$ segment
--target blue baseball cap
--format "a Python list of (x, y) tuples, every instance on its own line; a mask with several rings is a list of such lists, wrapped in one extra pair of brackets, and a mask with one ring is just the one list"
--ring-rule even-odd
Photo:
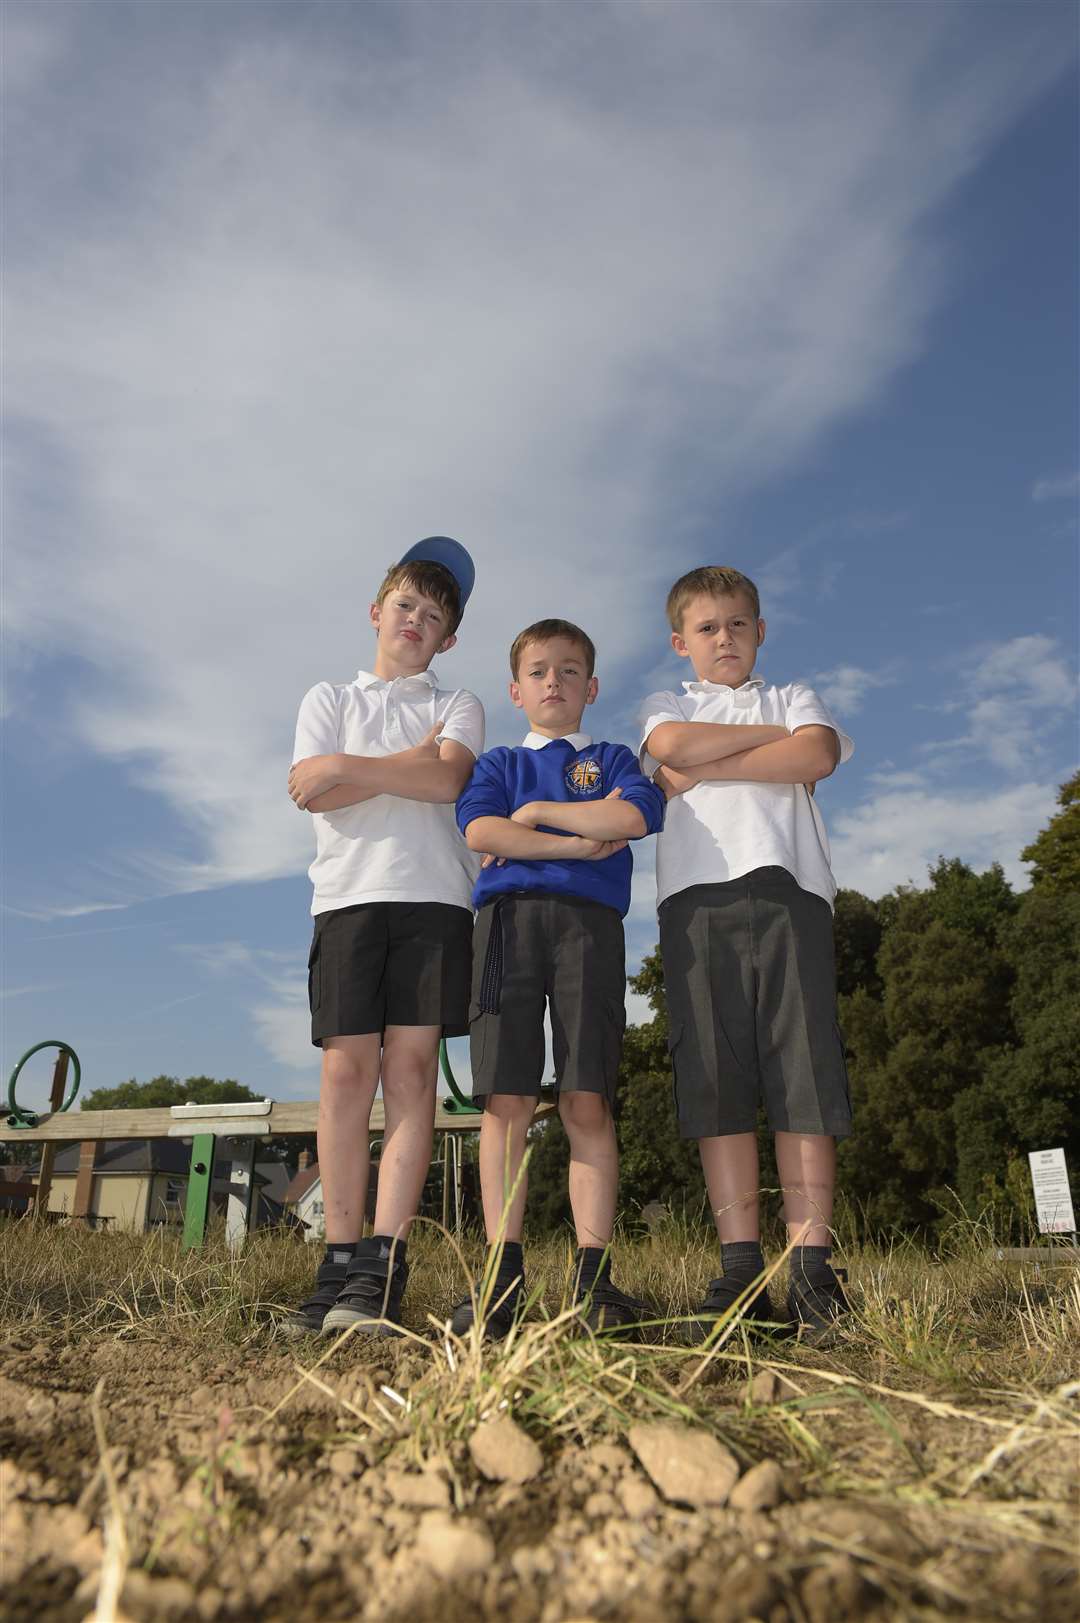
[(459, 589), (461, 606), (463, 611), (472, 591), (475, 579), (475, 568), (469, 553), (458, 541), (446, 536), (431, 536), (417, 543), (398, 561), (402, 564), (418, 561), (432, 562), (442, 566), (452, 575)]

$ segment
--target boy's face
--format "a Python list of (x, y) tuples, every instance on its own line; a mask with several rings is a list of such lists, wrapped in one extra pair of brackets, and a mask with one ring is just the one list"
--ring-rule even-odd
[(597, 678), (587, 675), (587, 662), (582, 648), (575, 642), (563, 637), (556, 637), (546, 641), (527, 644), (519, 659), (517, 677), (510, 685), (510, 697), (516, 706), (524, 711), (533, 731), (549, 737), (561, 737), (578, 730), (585, 707), (594, 702), (598, 691)]
[(748, 678), (754, 667), (757, 651), (765, 639), (765, 621), (754, 617), (753, 608), (744, 593), (716, 595), (702, 594), (688, 604), (683, 615), (681, 632), (672, 632), (671, 643), (678, 655), (689, 658), (697, 679), (737, 688)]
[(381, 604), (371, 604), (370, 618), (377, 631), (378, 659), (392, 667), (395, 675), (426, 670), (435, 655), (450, 650), (457, 638), (449, 633), (446, 611), (434, 600), (422, 594), (407, 580), (387, 593)]

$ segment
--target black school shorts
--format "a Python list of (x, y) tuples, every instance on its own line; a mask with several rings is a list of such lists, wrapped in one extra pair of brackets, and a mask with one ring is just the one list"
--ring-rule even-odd
[[(622, 919), (613, 908), (578, 897), (526, 893), (501, 897), (479, 910), (474, 935), (473, 999), (470, 1008), (470, 1052), (473, 1098), (480, 1103), (490, 1093), (537, 1096), (541, 1087), (545, 1055), (544, 1012), (549, 1006), (556, 1082), (559, 1092), (597, 1092), (613, 1105), (625, 1020), (625, 957)], [(501, 930), (499, 987), (485, 987), (485, 970), (492, 972), (491, 935)], [(484, 1010), (482, 1003), (497, 1001), (497, 1012)]]
[(383, 1033), (387, 1026), (439, 1026), (444, 1036), (463, 1036), (468, 1030), (471, 959), (472, 913), (466, 908), (440, 903), (375, 902), (336, 909), (316, 915), (309, 961), (309, 1003), (312, 1020), (312, 1043), (317, 1046), (330, 1037)]
[(832, 913), (826, 900), (802, 889), (787, 870), (771, 865), (726, 882), (691, 887), (668, 898), (659, 909), (660, 942), (669, 1019), (675, 1101), (681, 1137), (695, 1139), (754, 1131), (762, 1099), (772, 1131), (843, 1137), (851, 1131), (851, 1108), (844, 1047), (837, 1020)]

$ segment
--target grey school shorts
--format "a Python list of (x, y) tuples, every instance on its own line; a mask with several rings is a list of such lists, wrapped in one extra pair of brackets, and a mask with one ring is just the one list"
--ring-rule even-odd
[(781, 867), (762, 867), (731, 881), (691, 887), (668, 898), (659, 908), (660, 942), (669, 1015), (675, 1102), (681, 1136), (692, 1139), (755, 1131), (759, 1101), (763, 1101), (772, 1130), (843, 1137), (851, 1130), (851, 1107), (843, 1041), (837, 1022), (832, 914), (825, 900), (800, 888), (791, 874)]
[(467, 908), (441, 903), (374, 902), (327, 911), (315, 917), (308, 973), (313, 1045), (321, 1046), (325, 1038), (381, 1033), (390, 1025), (441, 1027), (443, 1036), (462, 1036), (467, 1029), (471, 960), (472, 912)]
[(625, 1022), (625, 957), (622, 919), (613, 908), (584, 898), (538, 893), (506, 894), (481, 908), (475, 922), (472, 1002), (470, 1010), (470, 1052), (473, 1098), (480, 1102), (490, 1093), (538, 1096), (541, 1085), (545, 1058), (544, 1012), (549, 1005), (555, 1076), (559, 1092), (597, 1092), (613, 1104)]

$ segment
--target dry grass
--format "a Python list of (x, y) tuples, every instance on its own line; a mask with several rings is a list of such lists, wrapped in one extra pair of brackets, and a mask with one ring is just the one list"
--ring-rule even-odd
[[(705, 1232), (675, 1227), (616, 1246), (615, 1276), (624, 1288), (656, 1304), (659, 1321), (642, 1341), (582, 1334), (568, 1305), (573, 1244), (556, 1239), (526, 1248), (532, 1306), (528, 1319), (497, 1349), (447, 1333), (447, 1313), (484, 1258), (478, 1237), (455, 1240), (424, 1224), (409, 1243), (408, 1336), (380, 1342), (348, 1331), (335, 1341), (282, 1342), (273, 1320), (307, 1292), (316, 1251), (293, 1238), (259, 1235), (236, 1257), (215, 1233), (204, 1251), (182, 1253), (176, 1234), (129, 1236), (8, 1223), (0, 1233), (0, 1328), (14, 1357), (7, 1398), (16, 1415), (36, 1386), (85, 1394), (93, 1418), (75, 1468), (85, 1476), (79, 1505), (97, 1501), (104, 1542), (95, 1580), (98, 1619), (163, 1571), (188, 1572), (227, 1546), (253, 1562), (238, 1604), (272, 1617), (259, 1597), (258, 1526), (317, 1529), (358, 1510), (326, 1469), (334, 1450), (351, 1447), (366, 1464), (369, 1514), (377, 1517), (382, 1466), (435, 1469), (449, 1482), (452, 1506), (467, 1519), (482, 1512), (503, 1549), (513, 1542), (513, 1510), (478, 1484), (466, 1443), (483, 1418), (508, 1412), (542, 1445), (546, 1485), (532, 1501), (568, 1550), (571, 1574), (595, 1538), (584, 1480), (595, 1443), (620, 1444), (637, 1420), (674, 1420), (717, 1436), (745, 1468), (766, 1457), (780, 1461), (801, 1502), (776, 1515), (767, 1565), (778, 1605), (760, 1615), (808, 1620), (866, 1614), (878, 1618), (1060, 1616), (1073, 1571), (1080, 1428), (1080, 1281), (1074, 1266), (1045, 1271), (997, 1262), (976, 1233), (936, 1261), (910, 1243), (891, 1250), (847, 1248), (852, 1314), (829, 1349), (747, 1339), (733, 1318), (706, 1348), (681, 1345), (675, 1322), (699, 1301), (717, 1254)], [(710, 1617), (708, 1576), (695, 1591), (688, 1549), (721, 1547), (735, 1525), (671, 1508), (641, 1537), (616, 1518), (604, 1536), (629, 1540), (617, 1570), (646, 1586), (659, 1561), (682, 1598), (671, 1616)], [(162, 1457), (186, 1461), (185, 1523), (178, 1534), (150, 1508), (108, 1466), (117, 1448), (156, 1482)], [(464, 1589), (439, 1618), (503, 1616), (527, 1594), (504, 1557), (485, 1591)], [(1011, 1558), (1038, 1566), (1037, 1615), (999, 1591)], [(836, 1527), (837, 1504), (907, 1532), (892, 1549), (864, 1526)], [(77, 1415), (34, 1445), (46, 1471), (82, 1424)], [(585, 1616), (570, 1586), (522, 1618)], [(381, 1567), (335, 1592), (342, 1617)], [(52, 1388), (46, 1371), (59, 1362), (69, 1372)], [(383, 1532), (385, 1562), (402, 1534)], [(143, 1408), (160, 1430), (146, 1441)], [(27, 1477), (28, 1504), (44, 1492)], [(780, 1389), (761, 1390), (769, 1371)]]
[[(539, 1437), (578, 1438), (621, 1432), (642, 1413), (674, 1415), (717, 1428), (719, 1388), (723, 1390), (723, 1425), (731, 1430), (730, 1390), (752, 1370), (770, 1367), (832, 1389), (832, 1403), (854, 1403), (887, 1426), (879, 1405), (920, 1408), (931, 1416), (963, 1418), (993, 1434), (1022, 1428), (1025, 1440), (1055, 1425), (1075, 1430), (1074, 1403), (1080, 1328), (1080, 1278), (1073, 1267), (1046, 1271), (1002, 1263), (977, 1244), (937, 1262), (909, 1244), (892, 1251), (853, 1248), (846, 1256), (854, 1310), (839, 1340), (828, 1352), (804, 1350), (787, 1343), (747, 1342), (737, 1321), (728, 1325), (705, 1352), (679, 1345), (674, 1321), (692, 1311), (716, 1262), (715, 1246), (704, 1232), (675, 1227), (615, 1249), (615, 1273), (623, 1288), (656, 1304), (660, 1319), (641, 1342), (582, 1336), (568, 1307), (573, 1242), (550, 1239), (526, 1250), (532, 1306), (529, 1318), (498, 1352), (446, 1335), (446, 1313), (481, 1265), (484, 1248), (475, 1236), (459, 1243), (424, 1223), (410, 1241), (409, 1337), (395, 1355), (405, 1360), (410, 1388), (403, 1404), (381, 1400), (354, 1418), (387, 1443), (410, 1439), (421, 1453), (467, 1431), (481, 1414), (509, 1405)], [(173, 1233), (134, 1236), (6, 1224), (0, 1253), (0, 1321), (62, 1322), (70, 1335), (121, 1337), (253, 1349), (273, 1341), (273, 1318), (305, 1293), (316, 1257), (313, 1249), (292, 1238), (258, 1235), (239, 1256), (229, 1253), (216, 1233), (203, 1251), (182, 1252)], [(389, 1343), (372, 1344), (346, 1334), (336, 1344), (302, 1343), (304, 1382), (328, 1365), (386, 1363)], [(800, 1417), (820, 1408), (820, 1390), (811, 1402), (795, 1399), (783, 1408)], [(807, 1433), (804, 1449), (822, 1460), (828, 1448)]]

